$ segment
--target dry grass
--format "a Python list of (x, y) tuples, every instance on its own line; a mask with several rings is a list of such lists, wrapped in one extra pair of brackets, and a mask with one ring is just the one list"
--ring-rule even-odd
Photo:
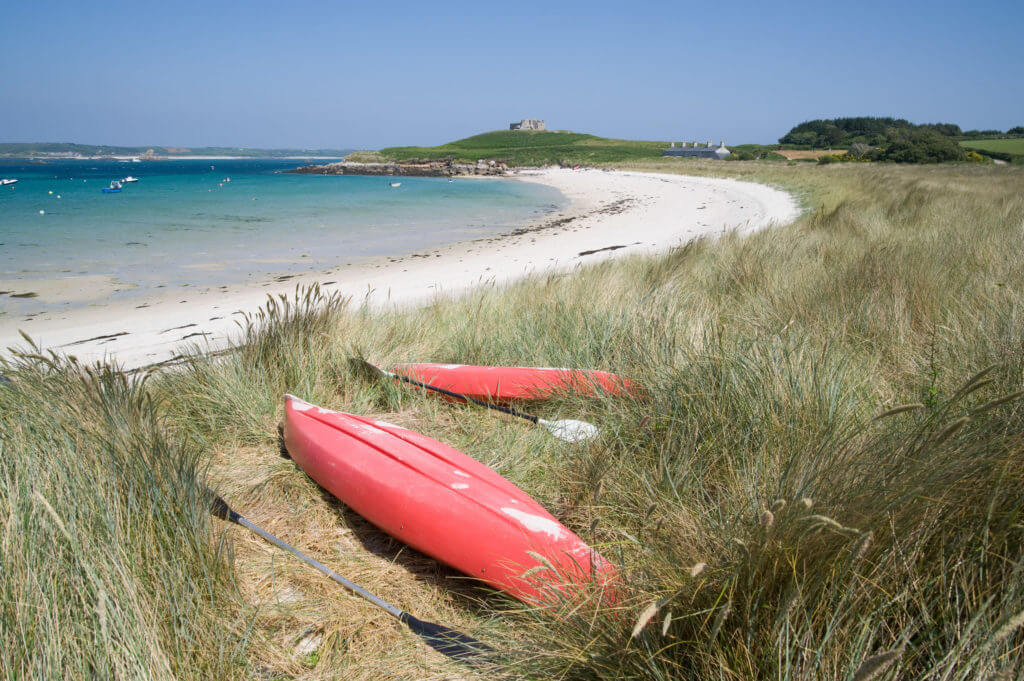
[[(811, 209), (796, 224), (747, 237), (694, 242), (660, 258), (633, 258), (405, 312), (377, 314), (312, 294), (269, 307), (236, 353), (156, 375), (138, 389), (151, 403), (159, 437), (192, 453), (239, 512), (409, 612), (465, 630), (504, 648), (513, 664), (502, 674), (521, 678), (982, 679), (1019, 666), (1024, 462), (1022, 410), (1013, 394), (1024, 382), (1021, 233), (1024, 228), (1024, 175), (1012, 168), (776, 165), (665, 160), (631, 166), (643, 169), (757, 179), (796, 190)], [(522, 487), (625, 570), (624, 596), (613, 609), (531, 613), (392, 541), (327, 497), (279, 452), (276, 428), (285, 391), (333, 408), (381, 416), (460, 447)], [(209, 529), (193, 514), (183, 528), (200, 554), (221, 540), (232, 546), (232, 578), (188, 622), (249, 621), (221, 634), (236, 675), (264, 678), (477, 678), (497, 672), (455, 668), (387, 618), (237, 527)], [(569, 447), (527, 424), (434, 400), (399, 386), (371, 383), (348, 372), (343, 359), (356, 352), (382, 364), (404, 360), (595, 367), (617, 370), (649, 387), (645, 398), (589, 401), (567, 398), (543, 406), (542, 416), (587, 419), (603, 428), (599, 442)], [(34, 387), (33, 404), (78, 403), (85, 397), (55, 390), (30, 360), (2, 371)], [(0, 411), (6, 466), (40, 449), (39, 436)], [(38, 644), (16, 634), (33, 616), (5, 609), (2, 622), (3, 661), (27, 658)], [(179, 677), (224, 677), (171, 647)], [(189, 576), (221, 568), (170, 554), (157, 560)], [(198, 466), (183, 471), (180, 484), (192, 491)], [(27, 572), (0, 582), (20, 589)], [(93, 631), (95, 619), (83, 618), (78, 630)], [(632, 636), (641, 614), (651, 618)]]
[(810, 150), (798, 150), (778, 149), (774, 151), (788, 160), (817, 159), (823, 156), (830, 155), (840, 155), (846, 153), (847, 149)]

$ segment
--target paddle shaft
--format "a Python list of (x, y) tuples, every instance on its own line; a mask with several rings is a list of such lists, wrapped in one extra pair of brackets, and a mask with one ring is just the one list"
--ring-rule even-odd
[(229, 519), (249, 529), (271, 543), (290, 552), (323, 574), (352, 592), (387, 612), (399, 620), (404, 621), (405, 612), (376, 596), (363, 588), (340, 575), (331, 569), (252, 523), (242, 516), (232, 511), (233, 516)]
[(211, 510), (215, 516), (245, 527), (271, 543), (291, 553), (350, 591), (385, 611), (404, 624), (432, 648), (449, 657), (471, 665), (486, 663), (494, 650), (476, 639), (442, 625), (419, 619), (376, 596), (254, 524), (230, 508), (222, 498), (208, 489), (211, 501)]
[(438, 387), (398, 374), (382, 369), (378, 369), (383, 373), (392, 378), (439, 393), (511, 415), (517, 417), (525, 419), (536, 424), (541, 420), (536, 416), (524, 413), (508, 407), (487, 402)]

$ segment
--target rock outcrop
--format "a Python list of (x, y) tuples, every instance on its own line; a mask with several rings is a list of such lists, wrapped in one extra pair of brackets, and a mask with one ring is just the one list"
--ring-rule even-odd
[(496, 176), (507, 175), (509, 172), (505, 164), (488, 162), (474, 164), (456, 163), (449, 161), (433, 161), (421, 163), (363, 163), (342, 161), (320, 165), (308, 165), (286, 172), (298, 174), (335, 175), (405, 176), (445, 177), (473, 175)]

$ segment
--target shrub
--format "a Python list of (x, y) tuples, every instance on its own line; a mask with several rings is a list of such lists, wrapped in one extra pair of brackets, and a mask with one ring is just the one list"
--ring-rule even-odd
[(965, 151), (955, 141), (932, 130), (919, 129), (910, 131), (894, 130), (890, 133), (887, 147), (881, 155), (881, 160), (903, 163), (933, 163), (962, 160), (965, 158)]

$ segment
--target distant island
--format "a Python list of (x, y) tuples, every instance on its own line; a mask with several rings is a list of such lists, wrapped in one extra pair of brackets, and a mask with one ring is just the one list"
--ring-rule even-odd
[(353, 149), (265, 149), (230, 147), (210, 147), (120, 146), (79, 144), (75, 143), (33, 142), (29, 143), (0, 143), (0, 158), (51, 158), (82, 159), (118, 157), (128, 157), (153, 160), (179, 158), (338, 158), (351, 153)]

